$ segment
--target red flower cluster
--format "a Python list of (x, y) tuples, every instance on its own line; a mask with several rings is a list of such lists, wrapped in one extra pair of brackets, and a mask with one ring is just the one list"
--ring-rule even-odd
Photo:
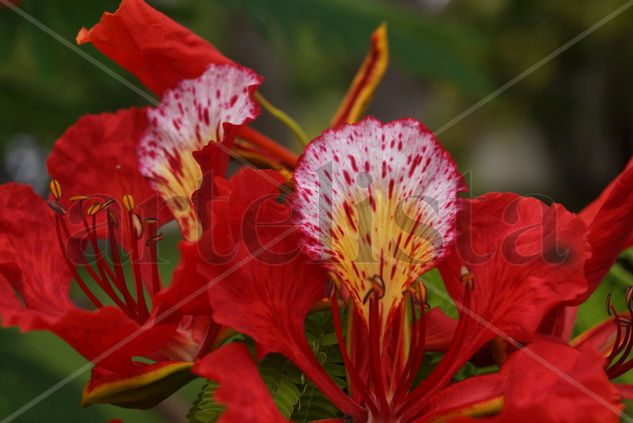
[[(562, 206), (508, 193), (492, 193), (469, 200), (460, 195), (467, 188), (452, 158), (425, 126), (410, 118), (384, 124), (372, 118), (359, 120), (384, 72), (388, 58), (385, 27), (380, 27), (372, 36), (372, 48), (327, 131), (309, 143), (300, 158), (247, 125), (259, 115), (261, 77), (225, 57), (211, 45), (139, 0), (124, 0), (116, 14), (105, 14), (99, 24), (78, 34), (78, 43), (91, 43), (162, 98), (159, 106), (83, 117), (57, 141), (48, 161), (51, 195), (46, 202), (27, 187), (12, 183), (0, 187), (0, 317), (3, 325), (56, 333), (96, 365), (82, 402), (106, 402), (128, 407), (152, 407), (197, 374), (220, 383), (214, 398), (226, 406), (222, 422), (286, 422), (270, 396), (245, 343), (228, 341), (238, 332), (255, 340), (258, 360), (270, 353), (284, 354), (341, 411), (341, 421), (384, 422), (463, 421), (479, 415), (494, 421), (619, 421), (622, 396), (629, 397), (632, 388), (609, 382), (633, 367), (633, 294), (627, 290), (625, 315), (609, 304), (615, 318), (570, 341), (577, 306), (589, 297), (622, 251), (633, 244), (633, 161), (585, 211), (576, 216)], [(348, 378), (345, 390), (338, 386), (318, 361), (305, 335), (304, 321), (314, 311), (330, 313)], [(160, 226), (175, 219), (182, 235), (180, 262), (168, 285), (160, 278)], [(422, 274), (437, 267), (460, 315), (456, 321), (427, 305), (428, 290), (437, 288), (424, 282)], [(468, 361), (480, 358), (499, 365), (500, 371), (455, 382), (454, 377)], [(443, 352), (441, 360), (422, 382), (417, 380), (426, 351)], [(229, 156), (246, 159), (267, 169), (244, 168), (227, 178)]]

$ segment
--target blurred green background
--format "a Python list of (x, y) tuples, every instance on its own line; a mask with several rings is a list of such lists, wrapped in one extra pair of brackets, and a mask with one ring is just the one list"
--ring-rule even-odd
[[(442, 129), (439, 139), (455, 155), (462, 171), (469, 173), (473, 194), (500, 189), (542, 195), (577, 210), (591, 200), (626, 163), (633, 149), (633, 10), (632, 7), (480, 109), (451, 126), (446, 125), (465, 110), (625, 3), (621, 0), (534, 1), (485, 0), (163, 0), (150, 3), (218, 46), (225, 54), (265, 76), (262, 91), (269, 100), (295, 117), (312, 136), (318, 135), (328, 123), (368, 47), (369, 34), (382, 20), (388, 22), (391, 48), (391, 64), (369, 112), (384, 120), (414, 116), (433, 130)], [(45, 159), (56, 138), (82, 115), (146, 104), (142, 98), (9, 9), (0, 7), (0, 180), (28, 182), (44, 193), (46, 185)], [(13, 330), (0, 331), (0, 418), (8, 414), (85, 363), (71, 348), (45, 333), (19, 335)], [(136, 422), (180, 421), (198, 386), (187, 387), (175, 400), (147, 414), (98, 405), (82, 410), (78, 405), (84, 375), (21, 417), (20, 422), (102, 420), (117, 417)], [(118, 1), (22, 0), (20, 8), (66, 39), (73, 41), (80, 27), (95, 24), (103, 11), (115, 11)], [(608, 290), (620, 290), (627, 279), (612, 275), (593, 298), (582, 321), (582, 327), (604, 318), (603, 301)], [(255, 126), (296, 149), (286, 128), (264, 115)], [(81, 49), (132, 81), (131, 77), (89, 46)], [(163, 246), (176, 254), (174, 239)]]

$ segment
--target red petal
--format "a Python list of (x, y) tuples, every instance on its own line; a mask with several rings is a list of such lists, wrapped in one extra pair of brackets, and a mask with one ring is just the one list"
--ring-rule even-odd
[(571, 341), (571, 345), (579, 349), (591, 348), (594, 351), (596, 351), (606, 356), (610, 353), (615, 341), (617, 330), (617, 326), (612, 318), (604, 321), (592, 327), (575, 338)]
[[(213, 306), (215, 320), (254, 337), (258, 344), (260, 357), (270, 352), (290, 353), (287, 348), (294, 348), (294, 342), (288, 340), (303, 340), (303, 322), (312, 305), (325, 295), (326, 272), (316, 264), (309, 264), (307, 258), (297, 251), (298, 241), (296, 232), (292, 226), (279, 226), (289, 220), (290, 212), (288, 206), (276, 202), (282, 177), (274, 172), (266, 172), (243, 169), (227, 183), (217, 178), (216, 192), (221, 195), (223, 191), (228, 195), (224, 198), (215, 198), (211, 219), (215, 224), (199, 244), (202, 249), (212, 240), (206, 237), (221, 234), (213, 239), (226, 240), (234, 248), (222, 247), (226, 251), (240, 250), (220, 267), (199, 263), (197, 269), (210, 281), (219, 276), (225, 277), (210, 288), (210, 299)], [(204, 249), (201, 260), (211, 258)], [(290, 284), (289, 277), (296, 282)], [(228, 269), (233, 272), (224, 275)], [(257, 218), (257, 225), (253, 222)]]
[(156, 355), (169, 340), (176, 330), (177, 324), (170, 318), (164, 320), (159, 323), (154, 323), (155, 314), (147, 324), (142, 326), (129, 318), (118, 308), (106, 307), (94, 312), (76, 309), (67, 313), (53, 325), (49, 329), (68, 343), (81, 354), (96, 365), (103, 367), (115, 372), (127, 372), (136, 367), (131, 360), (135, 357)]
[(274, 172), (243, 169), (228, 182), (216, 177), (214, 202), (209, 206), (211, 223), (198, 244), (200, 258), (196, 267), (210, 285), (209, 296), (215, 321), (252, 337), (257, 343), (259, 358), (270, 352), (282, 353), (290, 359), (342, 410), (357, 415), (364, 414), (362, 410), (336, 386), (318, 363), (305, 337), (304, 320), (312, 305), (325, 296), (327, 274), (318, 264), (312, 263), (299, 250), (300, 244), (296, 228), (289, 223), (291, 211), (288, 205), (281, 201), (279, 186), (284, 177)]
[(68, 291), (71, 277), (59, 250), (52, 213), (43, 200), (28, 186), (10, 183), (0, 186), (0, 315), (3, 326), (19, 326), (21, 330), (43, 329), (49, 326), (74, 307), (70, 301)]
[(83, 116), (57, 140), (47, 162), (49, 175), (60, 182), (63, 190), (64, 199), (80, 196), (99, 194), (115, 198), (120, 201), (125, 194), (133, 194), (136, 203), (143, 211), (144, 217), (160, 218), (163, 223), (170, 219), (170, 213), (139, 171), (139, 160), (137, 156), (137, 146), (147, 126), (146, 114), (147, 110), (134, 108), (117, 112)]
[(426, 324), (425, 349), (432, 351), (443, 351), (447, 349), (454, 335), (457, 324), (458, 321), (448, 316), (440, 309), (436, 307), (430, 310), (425, 316)]
[(219, 386), (214, 395), (216, 401), (225, 405), (227, 409), (221, 417), (219, 422), (228, 423), (240, 423), (244, 422), (261, 423), (287, 422), (277, 408), (244, 344), (238, 343), (231, 343), (216, 351), (211, 353), (195, 364), (192, 371), (201, 376), (217, 382)]
[(372, 33), (371, 40), (371, 47), (364, 61), (355, 76), (344, 98), (331, 122), (330, 126), (334, 128), (338, 127), (346, 123), (353, 123), (359, 120), (371, 101), (376, 90), (387, 68), (389, 57), (387, 33), (387, 28), (384, 22)]
[[(259, 171), (243, 168), (229, 180), (222, 178), (208, 178), (201, 189), (205, 190), (203, 194), (197, 194), (201, 201), (198, 208), (202, 225), (205, 230), (199, 242), (181, 242), (180, 247), (181, 252), (180, 263), (175, 272), (170, 286), (156, 297), (155, 302), (165, 308), (175, 304), (182, 299), (190, 297), (189, 301), (183, 307), (183, 311), (188, 314), (202, 314), (209, 313), (210, 308), (206, 286), (213, 277), (209, 272), (221, 273), (227, 263), (233, 261), (241, 239), (253, 251), (261, 250), (264, 243), (270, 241), (270, 236), (259, 230), (262, 226), (264, 230), (268, 224), (286, 221), (289, 216), (287, 207), (277, 203), (275, 199), (279, 196), (279, 186), (285, 178), (273, 171)], [(269, 254), (260, 252), (259, 259), (265, 258)], [(254, 214), (259, 216), (256, 224)], [(208, 147), (204, 150), (210, 152)]]
[(469, 414), (475, 411), (498, 409), (500, 405), (505, 383), (504, 378), (499, 374), (490, 374), (492, 375), (476, 376), (454, 384), (441, 391), (430, 398), (424, 411), (424, 417), (418, 421), (432, 421), (440, 416)]
[(611, 183), (595, 201), (579, 214), (589, 227), (589, 241), (592, 251), (592, 255), (586, 266), (586, 272), (589, 283), (589, 289), (585, 297), (589, 296), (602, 280), (622, 251), (630, 246), (633, 239), (633, 160), (631, 160), (624, 171)]
[[(627, 165), (624, 171), (613, 180), (596, 199), (581, 212), (580, 216), (587, 225), (589, 230), (588, 238), (591, 248), (591, 256), (584, 267), (588, 284), (588, 288), (584, 295), (576, 300), (576, 304), (585, 301), (599, 285), (622, 251), (633, 245), (633, 158)], [(570, 338), (576, 320), (577, 306), (567, 306), (552, 311), (541, 328), (543, 333), (552, 334), (566, 340)]]
[(464, 300), (464, 286), (461, 281), (461, 268), (464, 264), (474, 274), (474, 288), (470, 294), (469, 311), (460, 313), (463, 324), (445, 357), (442, 369), (446, 381), (480, 347), (495, 336), (510, 337), (520, 340), (527, 340), (533, 337), (545, 314), (556, 306), (574, 300), (586, 290), (583, 275), (583, 266), (589, 254), (585, 226), (580, 219), (558, 205), (548, 206), (533, 198), (525, 198), (512, 194), (493, 193), (468, 202), (458, 221), (459, 236), (455, 252), (440, 267), (445, 283), (452, 297), (461, 305)]
[[(210, 289), (210, 299), (214, 311), (213, 318), (219, 323), (229, 326), (254, 338), (258, 346), (258, 356), (261, 357), (271, 352), (282, 353), (290, 358), (301, 357), (308, 350), (303, 331), (303, 322), (312, 305), (324, 296), (326, 275), (316, 264), (309, 265), (306, 257), (300, 255), (283, 264), (268, 264), (260, 262), (244, 251), (232, 265), (237, 266), (241, 263), (245, 264)], [(296, 237), (293, 242), (283, 241), (285, 246), (297, 246)]]
[(175, 85), (179, 80), (199, 77), (210, 63), (233, 63), (210, 44), (190, 31), (148, 5), (142, 0), (123, 0), (116, 13), (105, 13), (99, 23), (89, 30), (82, 28), (77, 37), (77, 44), (91, 42), (101, 52), (133, 74), (146, 86), (158, 95)]
[[(179, 245), (180, 255), (179, 263), (173, 274), (171, 284), (154, 296), (153, 301), (154, 307), (167, 310), (178, 305), (178, 309), (184, 314), (189, 315), (208, 315), (211, 311), (207, 293), (203, 286), (209, 282), (207, 278), (201, 274), (196, 270), (196, 266), (200, 259), (199, 247), (196, 243), (186, 242), (182, 241)], [(196, 296), (195, 292), (199, 290), (201, 291)], [(179, 304), (184, 300), (185, 304)]]
[(622, 408), (617, 390), (609, 381), (603, 369), (604, 359), (594, 352), (588, 351), (579, 351), (563, 345), (543, 342), (538, 342), (512, 355), (502, 370), (502, 374), (507, 380), (504, 409), (499, 416), (491, 420), (498, 421), (529, 422), (539, 421), (546, 422), (619, 422), (619, 415)]
[(615, 384), (615, 386), (618, 391), (620, 395), (623, 399), (632, 400), (633, 400), (633, 384)]

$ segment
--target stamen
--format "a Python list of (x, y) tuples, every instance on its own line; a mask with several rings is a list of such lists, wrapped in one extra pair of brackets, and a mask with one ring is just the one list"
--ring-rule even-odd
[(135, 208), (135, 202), (134, 198), (131, 194), (127, 194), (123, 196), (122, 201), (122, 202), (124, 206), (128, 212), (132, 212)]
[[(427, 307), (427, 293), (423, 280), (419, 280), (409, 289), (410, 295), (411, 321), (411, 342), (407, 362), (405, 367), (406, 371), (397, 388), (394, 398), (393, 404), (399, 404), (403, 397), (410, 389), (413, 383), (422, 363), (425, 351), (426, 331), (426, 326), (425, 311)], [(416, 320), (416, 306), (420, 318)]]
[(381, 330), (379, 312), (379, 299), (377, 295), (370, 298), (369, 341), (370, 369), (372, 383), (374, 387), (376, 395), (380, 403), (381, 415), (384, 421), (389, 421), (390, 409), (386, 397), (385, 386), (383, 378), (383, 371), (380, 357), (382, 356), (381, 339)]
[(369, 280), (371, 287), (369, 291), (365, 295), (363, 299), (363, 304), (366, 304), (372, 293), (379, 299), (383, 298), (385, 294), (385, 284), (381, 276), (376, 274), (372, 276)]
[(115, 233), (114, 229), (119, 227), (119, 222), (115, 215), (111, 210), (107, 210), (108, 237), (109, 241), (109, 247), (114, 269), (116, 273), (115, 284), (119, 290), (123, 295), (126, 306), (129, 311), (134, 314), (134, 318), (138, 318), (138, 314), (136, 312), (137, 305), (130, 293), (128, 289), (126, 280), (121, 261), (120, 253), (116, 241)]
[(103, 203), (102, 208), (104, 210), (108, 208), (113, 204), (115, 203), (115, 200), (112, 198)]
[[(140, 267), (138, 242), (143, 236), (145, 224), (149, 226), (151, 233), (144, 245), (149, 249), (153, 261), (151, 295), (159, 291), (162, 286), (157, 266), (156, 244), (163, 238), (163, 234), (157, 232), (158, 220), (153, 218), (142, 219), (134, 210), (135, 204), (133, 196), (128, 194), (122, 197), (121, 208), (127, 210), (128, 219), (126, 229), (130, 238), (130, 249), (131, 265), (135, 283), (136, 301), (127, 286), (119, 245), (115, 230), (121, 226), (116, 213), (110, 208), (117, 202), (112, 198), (102, 201), (90, 196), (74, 196), (70, 200), (78, 203), (82, 224), (94, 258), (94, 263), (88, 263), (87, 252), (72, 236), (66, 224), (66, 211), (57, 200), (51, 200), (48, 205), (56, 212), (55, 223), (59, 246), (67, 266), (80, 288), (96, 308), (102, 308), (104, 305), (90, 289), (79, 273), (79, 267), (84, 270), (113, 302), (132, 319), (142, 322), (149, 317)], [(97, 226), (97, 218), (101, 212), (105, 212), (105, 219), (107, 223), (107, 236), (112, 262), (109, 262), (100, 247)], [(61, 198), (61, 187), (58, 182), (51, 182), (51, 192), (54, 198)]]
[(108, 266), (104, 263), (105, 259), (99, 247), (98, 243), (96, 227), (96, 214), (101, 208), (101, 203), (97, 202), (90, 205), (86, 211), (87, 215), (92, 216), (92, 226), (89, 226), (85, 214), (82, 218), (83, 225), (95, 255), (97, 269), (99, 273), (100, 278), (92, 277), (110, 298), (114, 301), (117, 306), (127, 312), (125, 305), (114, 291), (106, 274), (109, 270), (109, 275), (112, 280), (115, 279)]
[(474, 288), (474, 276), (472, 272), (465, 266), (462, 266), (460, 271), (461, 275), (461, 281), (467, 290), (472, 291)]
[(102, 204), (98, 202), (91, 204), (88, 208), (86, 212), (88, 216), (93, 216), (101, 210), (102, 206)]
[(58, 201), (60, 201), (62, 197), (62, 189), (61, 185), (58, 180), (52, 179), (49, 185), (50, 191), (54, 198)]
[(159, 233), (149, 238), (148, 238), (145, 244), (147, 246), (151, 246), (156, 244), (163, 239), (164, 239), (164, 235), (163, 233)]
[(98, 308), (102, 308), (103, 305), (89, 289), (77, 271), (75, 267), (71, 262), (66, 253), (66, 246), (63, 239), (62, 234), (62, 230), (61, 217), (57, 215), (55, 217), (56, 231), (60, 250), (68, 268), (71, 273), (84, 293), (94, 305)]
[(158, 223), (158, 219), (144, 219), (144, 223), (145, 222), (149, 223), (149, 229), (151, 234), (155, 234), (149, 237), (146, 242), (145, 245), (150, 248), (151, 261), (152, 267), (152, 294), (153, 294), (161, 290), (162, 284), (159, 271), (158, 270), (158, 260), (156, 244), (165, 237), (162, 233), (156, 233)]
[(144, 230), (144, 226), (142, 221), (139, 216), (135, 213), (132, 213), (132, 218), (133, 228), (135, 232), (137, 238), (140, 239), (143, 237)]
[(135, 202), (133, 196), (128, 194), (123, 197), (123, 203), (128, 212), (128, 221), (129, 235), (131, 250), (131, 254), (132, 270), (135, 282), (137, 309), (138, 314), (144, 319), (149, 316), (149, 312), (145, 299), (141, 271), (139, 261), (138, 240), (142, 237), (143, 231), (143, 226), (140, 218), (134, 211)]
[(363, 402), (371, 409), (372, 413), (377, 414), (378, 410), (375, 404), (368, 396), (367, 388), (360, 377), (357, 370), (349, 356), (343, 336), (342, 328), (340, 318), (340, 312), (334, 283), (331, 279), (328, 284), (331, 288), (332, 291), (330, 297), (331, 311), (337, 340), (342, 357), (352, 383), (350, 388), (355, 389), (361, 396)]
[[(461, 352), (456, 346), (455, 342), (459, 342), (468, 328), (467, 321), (470, 317), (464, 313), (461, 314), (450, 346), (438, 365), (427, 378), (408, 395), (403, 397), (402, 403), (397, 410), (397, 416), (404, 421), (413, 421), (421, 411), (415, 406), (421, 403), (420, 400), (432, 394), (449, 382), (453, 375), (450, 370), (457, 357)], [(462, 303), (457, 305), (460, 310), (470, 310), (471, 294), (472, 290), (466, 288)]]
[[(633, 297), (633, 287), (627, 287), (625, 297), (628, 316), (620, 314), (615, 308), (611, 302), (611, 295), (607, 295), (607, 309), (610, 315), (612, 312), (614, 317), (614, 322), (617, 326), (616, 338), (608, 358), (608, 364), (606, 369), (607, 375), (611, 378), (619, 377), (633, 368), (633, 359), (630, 357), (633, 350), (633, 325), (630, 323), (633, 322), (633, 309), (632, 305)], [(626, 328), (622, 338), (622, 327)], [(619, 357), (615, 363), (612, 361)]]
[(66, 214), (66, 210), (65, 209), (59, 202), (55, 201), (48, 201), (47, 204), (54, 212), (60, 215), (64, 215)]

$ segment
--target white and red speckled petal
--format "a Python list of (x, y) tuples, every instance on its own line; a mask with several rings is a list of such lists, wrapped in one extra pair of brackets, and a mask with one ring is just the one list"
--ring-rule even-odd
[(387, 324), (391, 312), (400, 304), (404, 292), (418, 276), (433, 267), (447, 252), (456, 237), (455, 221), (461, 202), (458, 193), (466, 190), (463, 178), (449, 154), (437, 141), (432, 133), (420, 123), (412, 119), (405, 119), (384, 124), (370, 117), (358, 123), (327, 131), (308, 145), (295, 172), (296, 192), (293, 202), (298, 215), (298, 222), (306, 237), (306, 251), (315, 258), (325, 260), (336, 275), (345, 285), (360, 309), (364, 310), (364, 316), (368, 319), (369, 307), (363, 304), (363, 298), (371, 288), (370, 280), (380, 277), (384, 283), (385, 292), (380, 304), (383, 324)]
[(234, 136), (234, 129), (254, 119), (259, 113), (259, 107), (251, 95), (261, 83), (262, 79), (252, 71), (235, 65), (225, 64), (211, 64), (199, 78), (182, 81), (173, 89), (166, 92), (159, 106), (148, 111), (148, 128), (138, 146), (140, 172), (149, 179), (152, 186), (168, 204), (181, 229), (184, 239), (195, 240), (200, 236), (200, 228), (195, 207), (191, 199), (192, 194), (198, 189), (202, 178), (202, 172), (192, 153), (205, 147), (209, 142), (229, 144)]

